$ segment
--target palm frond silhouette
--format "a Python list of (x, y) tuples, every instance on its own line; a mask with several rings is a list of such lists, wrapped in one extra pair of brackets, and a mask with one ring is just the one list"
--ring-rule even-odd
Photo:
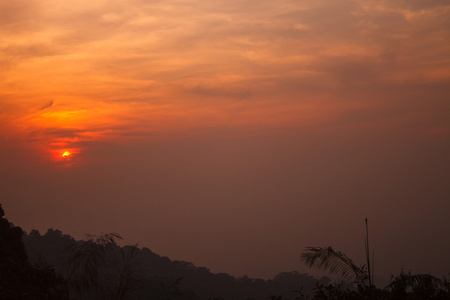
[(331, 247), (306, 247), (304, 251), (301, 254), (301, 260), (309, 267), (316, 267), (322, 270), (328, 271), (331, 275), (335, 275), (339, 276), (343, 279), (353, 280), (354, 282), (363, 286), (373, 287), (373, 257), (371, 264), (370, 259), (370, 254), (368, 234), (368, 223), (366, 217), (365, 221), (366, 231), (366, 236), (364, 237), (366, 258), (366, 265), (358, 266), (346, 255), (340, 251), (336, 251)]
[(316, 267), (322, 270), (329, 271), (330, 274), (340, 276), (344, 279), (352, 280), (363, 285), (367, 277), (367, 273), (364, 266), (359, 268), (350, 258), (340, 251), (336, 251), (331, 247), (307, 247), (301, 255), (301, 258), (308, 267)]

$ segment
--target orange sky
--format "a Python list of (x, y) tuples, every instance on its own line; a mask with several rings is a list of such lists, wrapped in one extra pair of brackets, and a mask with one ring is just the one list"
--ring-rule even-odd
[(359, 97), (373, 97), (394, 86), (401, 89), (416, 84), (447, 83), (450, 77), (448, 39), (448, 6), (425, 6), (375, 1), (320, 2), (298, 1), (269, 2), (235, 1), (169, 1), (153, 2), (91, 1), (55, 3), (51, 1), (3, 1), (2, 7), (1, 98), (1, 123), (25, 134), (35, 133), (37, 139), (51, 147), (62, 142), (69, 148), (73, 142), (111, 137), (123, 139), (125, 133), (149, 134), (215, 126), (236, 127), (255, 126), (289, 126), (300, 127), (328, 121), (350, 110), (373, 110), (395, 99), (377, 99), (366, 103)]
[[(436, 175), (435, 185), (423, 186), (423, 195), (436, 188), (435, 211), (448, 208), (440, 199), (450, 195), (444, 183), (449, 177), (448, 150), (450, 134), (450, 4), (446, 1), (300, 1), (292, 0), (274, 1), (108, 0), (99, 1), (0, 0), (0, 162), (5, 166), (1, 175), (9, 181), (1, 200), (14, 221), (25, 228), (50, 226), (80, 234), (75, 224), (61, 222), (49, 216), (50, 224), (21, 214), (21, 207), (43, 200), (48, 210), (55, 211), (98, 196), (95, 188), (65, 206), (46, 199), (54, 194), (40, 192), (31, 200), (32, 191), (20, 191), (20, 202), (11, 187), (25, 180), (47, 177), (49, 186), (56, 186), (58, 171), (73, 179), (106, 168), (119, 173), (126, 169), (136, 181), (116, 177), (126, 190), (139, 186), (133, 200), (138, 207), (143, 195), (179, 204), (182, 193), (146, 190), (141, 176), (157, 176), (150, 169), (168, 173), (157, 180), (162, 185), (182, 181), (183, 175), (195, 173), (195, 185), (200, 191), (205, 180), (209, 185), (206, 194), (223, 206), (221, 192), (238, 193), (243, 188), (233, 185), (243, 171), (255, 192), (248, 191), (239, 214), (225, 219), (224, 224), (241, 216), (248, 209), (275, 173), (286, 198), (322, 197), (323, 191), (310, 192), (323, 180), (324, 185), (337, 186), (340, 169), (343, 177), (362, 180), (361, 186), (375, 188), (364, 166), (369, 163), (374, 166), (396, 163), (400, 174), (411, 174), (411, 161), (423, 160), (424, 173), (415, 179), (408, 177), (397, 188), (381, 178), (387, 169), (379, 168), (375, 177), (381, 188), (390, 191), (387, 198), (406, 197), (413, 191), (406, 187)], [(155, 247), (172, 255), (221, 270), (226, 267), (199, 250), (204, 243), (195, 239), (199, 249), (175, 252), (177, 245), (162, 238)], [(248, 267), (244, 270), (228, 269), (222, 271), (268, 276), (277, 266)], [(315, 242), (327, 243), (327, 236), (321, 231), (323, 239), (309, 237), (305, 244), (282, 244), (296, 251)], [(295, 179), (306, 180), (311, 173), (324, 174), (324, 178), (298, 189)], [(370, 202), (364, 205), (380, 223), (383, 205)], [(111, 175), (106, 172), (104, 181), (93, 179), (92, 186), (107, 190)], [(209, 213), (203, 202), (193, 202), (193, 214)], [(255, 227), (262, 228), (265, 212), (255, 216)], [(65, 182), (64, 188), (67, 193), (78, 187)], [(274, 240), (287, 228), (274, 228)], [(267, 212), (278, 206), (267, 199)], [(237, 229), (232, 226), (223, 235), (231, 235)], [(285, 207), (301, 208), (289, 200)], [(203, 223), (192, 228), (192, 235), (202, 227)], [(71, 151), (70, 157), (62, 158), (64, 151)], [(256, 175), (270, 169), (262, 179)], [(138, 218), (132, 213), (123, 220)], [(124, 225), (120, 232), (133, 230)], [(309, 168), (290, 169), (303, 164)], [(170, 229), (160, 236), (171, 236)], [(303, 226), (293, 221), (289, 226)], [(236, 244), (247, 240), (245, 235)]]

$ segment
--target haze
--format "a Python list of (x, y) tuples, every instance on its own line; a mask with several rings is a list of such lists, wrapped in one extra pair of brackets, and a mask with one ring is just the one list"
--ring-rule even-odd
[(0, 0), (0, 200), (10, 221), (26, 230), (56, 228), (81, 239), (85, 233), (118, 232), (129, 242), (137, 242), (159, 254), (237, 276), (269, 278), (282, 271), (314, 272), (300, 262), (299, 254), (307, 246), (332, 246), (363, 264), (364, 217), (369, 219), (371, 245), (375, 252), (375, 275), (383, 279), (404, 269), (439, 276), (450, 272), (450, 152), (450, 5), (448, 1), (366, 1), (164, 0), (100, 1)]

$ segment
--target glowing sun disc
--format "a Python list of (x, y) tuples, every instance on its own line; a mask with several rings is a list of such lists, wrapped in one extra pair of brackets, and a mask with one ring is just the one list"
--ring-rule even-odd
[(65, 151), (62, 155), (63, 158), (67, 158), (72, 154), (68, 151)]

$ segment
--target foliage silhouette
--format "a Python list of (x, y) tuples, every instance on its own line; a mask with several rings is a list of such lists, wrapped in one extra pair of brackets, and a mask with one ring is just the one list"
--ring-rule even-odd
[(139, 255), (139, 251), (138, 244), (124, 246), (118, 250), (119, 255), (113, 256), (111, 263), (112, 267), (116, 271), (109, 275), (112, 277), (110, 281), (112, 283), (111, 294), (111, 299), (115, 299), (120, 300), (124, 299), (127, 293), (140, 288), (144, 279), (144, 273), (141, 267), (143, 262), (141, 257)]
[(448, 282), (447, 278), (440, 279), (428, 274), (423, 274), (413, 275), (409, 272), (401, 271), (400, 275), (391, 278), (391, 282), (385, 289), (379, 289), (374, 286), (371, 287), (359, 285), (356, 289), (350, 289), (345, 287), (342, 282), (328, 285), (317, 284), (313, 296), (311, 300), (359, 300), (363, 299), (378, 300), (450, 300), (450, 294)]
[(23, 232), (21, 228), (8, 221), (0, 203), (0, 299), (5, 300), (30, 299), (31, 300), (37, 299), (42, 300), (61, 300), (65, 292), (65, 288), (63, 279), (57, 275), (53, 268), (42, 263), (32, 266), (29, 262), (25, 246), (22, 239)]
[(23, 232), (21, 228), (9, 222), (5, 215), (3, 208), (0, 203), (0, 299), (13, 299), (21, 296), (24, 290), (19, 288), (25, 283), (27, 274), (29, 270), (28, 258), (26, 252), (22, 239)]
[(364, 285), (368, 277), (365, 267), (359, 267), (348, 257), (343, 253), (339, 251), (335, 251), (332, 247), (307, 247), (301, 255), (301, 258), (308, 267), (316, 266), (320, 269), (329, 271), (331, 275), (338, 275), (345, 279), (349, 279), (354, 281), (357, 283)]
[(370, 258), (367, 219), (365, 219), (366, 225), (365, 248), (367, 265), (357, 266), (350, 258), (340, 251), (336, 251), (331, 247), (308, 247), (302, 252), (301, 257), (302, 261), (309, 267), (315, 266), (322, 270), (326, 270), (331, 274), (350, 280), (357, 284), (357, 290), (353, 289), (345, 288), (342, 282), (326, 286), (322, 284), (317, 283), (312, 300), (338, 300), (346, 299), (351, 300), (355, 299), (388, 300), (417, 300), (421, 299), (436, 300), (450, 300), (450, 284), (446, 278), (440, 279), (428, 274), (422, 274), (412, 275), (410, 272), (406, 273), (402, 270), (400, 274), (396, 277), (392, 277), (389, 285), (384, 289), (378, 289), (373, 284), (373, 257), (371, 265)]
[(64, 274), (69, 286), (69, 290), (74, 292), (75, 296), (80, 299), (92, 297), (98, 298), (100, 293), (102, 276), (101, 269), (107, 266), (109, 256), (113, 252), (116, 245), (116, 240), (121, 239), (120, 235), (113, 233), (108, 234), (103, 234), (99, 236), (91, 235), (86, 235), (83, 240), (75, 244), (69, 246), (66, 250), (67, 258), (63, 265)]
[(440, 279), (430, 274), (411, 274), (410, 270), (407, 274), (403, 269), (397, 277), (391, 278), (391, 282), (387, 287), (394, 299), (407, 299), (411, 298), (428, 299), (445, 299), (445, 297), (450, 300), (450, 286), (448, 281), (446, 278)]
[[(429, 274), (413, 274), (401, 271), (400, 275), (391, 278), (390, 284), (385, 289), (379, 289), (371, 284), (369, 267), (358, 267), (344, 253), (328, 248), (308, 247), (302, 254), (302, 259), (310, 266), (317, 266), (330, 272), (353, 280), (358, 284), (356, 289), (347, 287), (341, 283), (327, 285), (328, 279), (319, 281), (310, 296), (303, 294), (303, 288), (315, 280), (309, 275), (290, 272), (281, 273), (271, 280), (253, 279), (245, 276), (237, 279), (225, 273), (213, 274), (206, 268), (196, 266), (191, 263), (180, 261), (172, 261), (166, 257), (161, 257), (147, 248), (140, 249), (137, 244), (121, 247), (115, 242), (122, 237), (114, 233), (97, 236), (88, 234), (82, 241), (76, 241), (68, 235), (63, 235), (61, 231), (50, 229), (42, 237), (37, 230), (32, 230), (29, 235), (23, 235), (22, 229), (9, 222), (4, 216), (4, 212), (0, 203), (0, 300), (38, 300), (89, 299), (177, 299), (190, 300), (213, 299), (267, 299), (270, 294), (274, 299), (323, 300), (337, 299), (348, 300), (364, 299), (379, 300), (450, 300), (450, 282), (446, 277), (440, 279)], [(54, 268), (60, 269), (51, 258), (66, 248), (63, 272), (64, 278), (58, 275)], [(26, 250), (33, 257), (31, 266)], [(366, 240), (366, 255), (368, 252), (368, 240)]]
[[(268, 299), (269, 295), (283, 295), (283, 299), (293, 299), (299, 294), (293, 292), (304, 286), (305, 294), (314, 287), (316, 279), (309, 275), (296, 272), (284, 272), (269, 280), (257, 279), (246, 277), (236, 278), (224, 273), (214, 274), (204, 267), (197, 267), (191, 263), (183, 261), (173, 261), (166, 257), (161, 256), (146, 248), (140, 248), (136, 245), (120, 247), (116, 245), (113, 251), (107, 251), (107, 263), (98, 269), (99, 281), (99, 295), (104, 299), (158, 299), (168, 296), (172, 299), (194, 300), (222, 298), (226, 300), (231, 299), (239, 300), (256, 299)], [(86, 243), (86, 238), (82, 241), (77, 241), (58, 230), (52, 229), (42, 236), (35, 230), (24, 236), (25, 243), (34, 262), (41, 256), (52, 263), (56, 270), (61, 270), (59, 266), (63, 261), (67, 261), (69, 252), (64, 250), (66, 256), (57, 254), (69, 245), (80, 247), (82, 243)], [(80, 299), (73, 284), (70, 288), (70, 297)], [(184, 278), (176, 285), (179, 293), (174, 293), (173, 283), (180, 277)], [(66, 264), (64, 270), (65, 278), (69, 275)], [(320, 281), (324, 283), (330, 282), (327, 278)], [(95, 293), (91, 291), (89, 296), (94, 297)], [(86, 299), (88, 295), (84, 295), (82, 299)], [(57, 255), (59, 259), (53, 259)]]
[(365, 241), (366, 265), (358, 266), (346, 255), (340, 251), (336, 251), (331, 247), (308, 247), (301, 253), (301, 258), (308, 267), (314, 266), (322, 270), (326, 270), (332, 275), (336, 275), (345, 279), (351, 280), (358, 284), (358, 285), (372, 287), (373, 285), (373, 274), (371, 273), (370, 252), (368, 234), (368, 226), (367, 219), (365, 219), (366, 231)]

